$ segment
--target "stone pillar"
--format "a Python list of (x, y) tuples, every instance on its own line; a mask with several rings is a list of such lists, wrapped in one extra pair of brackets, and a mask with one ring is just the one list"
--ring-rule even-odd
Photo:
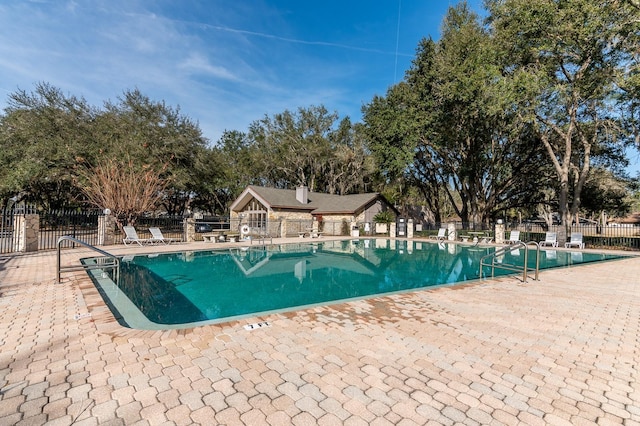
[(557, 231), (557, 242), (559, 247), (564, 247), (564, 246), (567, 241), (568, 234), (567, 231), (567, 226), (563, 224), (563, 225), (558, 226)]
[(502, 220), (498, 220), (494, 228), (494, 240), (496, 244), (503, 244), (505, 239), (505, 225), (506, 224), (502, 223)]
[(392, 238), (396, 238), (396, 224), (395, 222), (391, 222), (390, 224), (389, 222), (389, 236)]
[(283, 238), (287, 236), (287, 228), (288, 226), (287, 219), (288, 218), (284, 217), (280, 219), (280, 228), (279, 233), (281, 234), (278, 236)]
[(455, 223), (448, 223), (447, 226), (447, 230), (448, 236), (447, 234), (447, 239), (451, 241), (455, 241), (456, 239), (456, 228)]
[(413, 238), (414, 230), (414, 224), (413, 219), (408, 219), (407, 224), (407, 232), (406, 237), (409, 239)]
[(195, 224), (196, 222), (195, 218), (185, 218), (183, 224), (183, 231), (185, 239), (185, 242), (195, 242), (196, 240)]
[(39, 240), (39, 215), (35, 214), (26, 214), (22, 215), (14, 215), (14, 231), (15, 235), (14, 240), (14, 252), (31, 252), (38, 251)]
[(118, 236), (117, 222), (115, 217), (109, 214), (103, 215), (98, 217), (98, 245), (101, 246), (112, 245), (116, 244), (119, 234)]

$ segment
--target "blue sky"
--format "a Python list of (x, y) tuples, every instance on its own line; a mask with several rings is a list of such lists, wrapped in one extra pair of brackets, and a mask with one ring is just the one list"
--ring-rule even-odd
[[(361, 106), (402, 78), (409, 67), (419, 40), (424, 37), (439, 38), (440, 25), (448, 7), (457, 3), (444, 0), (326, 0), (315, 2), (296, 0), (51, 0), (3, 0), (0, 4), (0, 109), (4, 109), (8, 95), (18, 89), (33, 90), (35, 82), (47, 82), (68, 94), (84, 97), (91, 105), (101, 106), (105, 100), (115, 100), (124, 90), (137, 88), (151, 98), (181, 109), (182, 113), (198, 121), (205, 137), (215, 143), (225, 129), (246, 131), (250, 123), (267, 115), (319, 104), (355, 121), (361, 121)], [(481, 0), (467, 2), (475, 10), (482, 12)]]

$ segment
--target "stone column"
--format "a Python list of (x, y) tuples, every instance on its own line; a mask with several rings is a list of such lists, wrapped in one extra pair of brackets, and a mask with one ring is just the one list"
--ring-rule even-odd
[(498, 220), (494, 228), (494, 240), (496, 244), (503, 244), (505, 239), (505, 225), (506, 224), (502, 223), (502, 220)]
[(414, 230), (414, 224), (413, 219), (408, 219), (407, 224), (407, 228), (406, 237), (409, 239), (413, 238)]
[(389, 236), (392, 238), (396, 238), (396, 224), (395, 222), (391, 222), (390, 224), (389, 222)]
[(183, 224), (183, 231), (185, 238), (185, 242), (195, 242), (196, 240), (195, 224), (196, 222), (195, 218), (185, 218)]
[(564, 224), (557, 227), (557, 242), (559, 247), (564, 247), (564, 245), (567, 241), (568, 234), (567, 229), (567, 225), (564, 225)]
[(447, 226), (447, 230), (448, 236), (447, 234), (447, 239), (451, 241), (455, 241), (456, 239), (456, 228), (455, 223), (448, 223)]
[(15, 235), (14, 240), (14, 252), (31, 252), (38, 251), (39, 241), (39, 215), (35, 214), (26, 214), (22, 215), (14, 215), (14, 231)]
[(99, 216), (98, 221), (98, 245), (101, 246), (112, 245), (116, 244), (117, 238), (117, 222), (115, 217), (109, 214), (105, 215)]

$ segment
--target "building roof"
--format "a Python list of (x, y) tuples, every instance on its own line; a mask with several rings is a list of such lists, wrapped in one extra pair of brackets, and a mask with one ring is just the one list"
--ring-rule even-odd
[(231, 206), (231, 210), (241, 210), (250, 200), (253, 197), (257, 199), (264, 205), (271, 208), (305, 211), (314, 214), (353, 214), (364, 209), (371, 203), (382, 197), (379, 193), (373, 193), (342, 195), (327, 194), (314, 192), (308, 192), (308, 204), (301, 204), (296, 197), (296, 190), (271, 188), (250, 185), (243, 192), (234, 202)]

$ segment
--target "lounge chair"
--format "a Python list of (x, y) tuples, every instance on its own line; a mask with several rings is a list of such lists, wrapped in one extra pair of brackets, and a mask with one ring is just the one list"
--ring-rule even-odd
[(520, 231), (518, 230), (512, 230), (510, 233), (509, 240), (505, 241), (509, 244), (514, 244), (520, 242)]
[(435, 239), (440, 242), (445, 240), (446, 236), (446, 228), (440, 228), (437, 235), (432, 235), (428, 237), (431, 239)]
[(555, 232), (546, 232), (544, 241), (540, 241), (540, 246), (547, 246), (556, 247), (558, 246), (557, 239), (557, 233)]
[(582, 233), (578, 232), (575, 232), (571, 233), (570, 241), (565, 243), (565, 248), (577, 247), (578, 248), (583, 249), (584, 247), (583, 237)]
[(145, 239), (139, 238), (135, 229), (133, 226), (124, 226), (123, 229), (126, 235), (122, 242), (126, 245), (136, 243), (141, 246), (147, 244), (151, 244), (153, 240), (149, 239)]
[(174, 238), (164, 237), (160, 229), (156, 227), (152, 227), (148, 229), (151, 232), (152, 236), (150, 240), (151, 243), (155, 243), (170, 244), (174, 242), (179, 242), (182, 240)]

